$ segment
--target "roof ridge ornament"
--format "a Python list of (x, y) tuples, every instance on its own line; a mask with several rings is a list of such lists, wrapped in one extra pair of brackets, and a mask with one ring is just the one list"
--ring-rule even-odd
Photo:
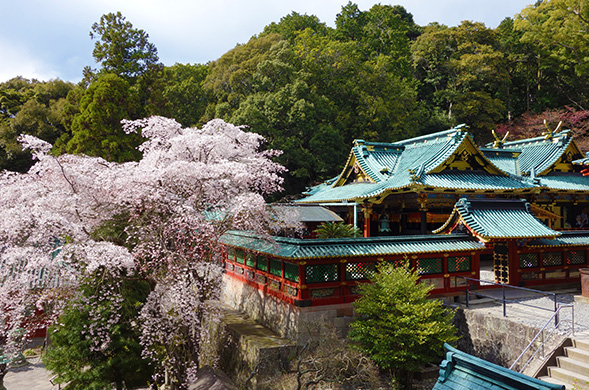
[(501, 149), (506, 141), (507, 138), (510, 132), (508, 130), (503, 137), (504, 138), (500, 138), (497, 134), (493, 128), (492, 133), (493, 137), (494, 135), (495, 140), (493, 143), (492, 148), (497, 149)]
[(461, 124), (454, 127), (454, 129), (458, 131), (464, 132), (468, 132), (470, 126), (466, 124)]
[(546, 119), (544, 119), (543, 123), (547, 130), (547, 131), (542, 133), (543, 136), (545, 136), (544, 140), (549, 140), (553, 138), (553, 136), (558, 134), (560, 130), (562, 123), (562, 121), (559, 122), (557, 126), (554, 130), (551, 130), (550, 127), (549, 127)]
[(425, 171), (425, 163), (422, 163), (418, 168), (410, 169), (408, 169), (412, 183), (418, 182)]

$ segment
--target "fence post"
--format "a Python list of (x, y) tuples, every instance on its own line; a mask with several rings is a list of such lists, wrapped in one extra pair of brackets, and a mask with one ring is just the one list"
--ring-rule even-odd
[(502, 294), (503, 312), (503, 316), (506, 317), (506, 300), (505, 291), (505, 287), (506, 286), (502, 285)]
[(557, 300), (556, 293), (553, 293), (554, 303), (554, 309), (555, 313), (557, 313), (555, 317), (555, 328), (558, 327), (559, 323), (559, 315), (557, 305)]

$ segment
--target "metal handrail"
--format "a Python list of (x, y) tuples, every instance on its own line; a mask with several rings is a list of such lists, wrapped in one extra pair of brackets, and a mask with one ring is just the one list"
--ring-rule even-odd
[(565, 307), (570, 307), (572, 311), (572, 335), (575, 336), (574, 324), (574, 304), (561, 304), (552, 316), (535, 336), (524, 350), (513, 363), (509, 368), (511, 371), (523, 356), (531, 347), (541, 334), (542, 335), (547, 326), (548, 326), (554, 317), (557, 321), (554, 327), (545, 339), (543, 339), (542, 343), (535, 352), (527, 361), (519, 371), (521, 373), (533, 359), (541, 349), (544, 350), (544, 346), (546, 342), (554, 332), (558, 328), (560, 324), (558, 321), (558, 315), (561, 309)]
[[(490, 285), (500, 286), (502, 289), (502, 296), (501, 300), (503, 308), (503, 316), (506, 317), (506, 303), (511, 300), (506, 299), (505, 290), (507, 288), (517, 290), (527, 291), (547, 296), (551, 296), (554, 302), (554, 313), (557, 313), (557, 294), (549, 292), (516, 286), (507, 285), (490, 281), (471, 278), (460, 276), (456, 276), (456, 278), (462, 278), (465, 280), (466, 300), (466, 307), (469, 307), (469, 297), (470, 293), (468, 281), (473, 281)], [(518, 304), (543, 310), (551, 310), (544, 307), (527, 304), (519, 301)], [(479, 296), (499, 300), (497, 297), (483, 294), (477, 291), (475, 295)], [(558, 323), (558, 315), (550, 317), (555, 319), (555, 327)]]

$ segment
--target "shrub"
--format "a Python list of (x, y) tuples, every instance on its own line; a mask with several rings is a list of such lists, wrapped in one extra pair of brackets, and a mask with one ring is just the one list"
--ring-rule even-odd
[(412, 374), (427, 363), (438, 361), (442, 355), (444, 342), (451, 342), (457, 340), (456, 331), (452, 324), (453, 312), (442, 306), (441, 301), (429, 299), (428, 294), (432, 287), (424, 283), (419, 283), (419, 276), (416, 271), (403, 267), (396, 267), (390, 263), (380, 263), (377, 268), (377, 272), (371, 277), (370, 282), (360, 286), (361, 297), (354, 303), (358, 317), (352, 324), (348, 337), (357, 342), (360, 349), (372, 358), (381, 369), (386, 369), (405, 386), (410, 386)]

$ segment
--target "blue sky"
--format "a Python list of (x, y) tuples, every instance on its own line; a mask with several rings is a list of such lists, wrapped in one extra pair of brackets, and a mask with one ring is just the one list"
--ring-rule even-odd
[[(316, 15), (323, 22), (333, 27), (336, 16), (349, 0), (131, 0), (0, 0), (0, 82), (19, 76), (44, 80), (59, 78), (63, 80), (76, 82), (81, 79), (83, 66), (96, 66), (92, 57), (93, 42), (89, 36), (91, 25), (99, 20), (102, 14), (120, 11), (135, 28), (146, 30), (150, 37), (150, 41), (156, 45), (161, 62), (168, 66), (177, 63), (205, 63), (213, 61), (238, 44), (247, 42), (250, 37), (262, 31), (265, 26), (294, 11), (303, 14)], [(375, 4), (401, 4), (412, 14), (417, 24), (424, 25), (435, 21), (452, 27), (464, 20), (483, 22), (487, 27), (494, 28), (506, 17), (512, 17), (535, 0), (398, 0), (393, 2), (354, 0), (361, 10), (368, 10)]]

